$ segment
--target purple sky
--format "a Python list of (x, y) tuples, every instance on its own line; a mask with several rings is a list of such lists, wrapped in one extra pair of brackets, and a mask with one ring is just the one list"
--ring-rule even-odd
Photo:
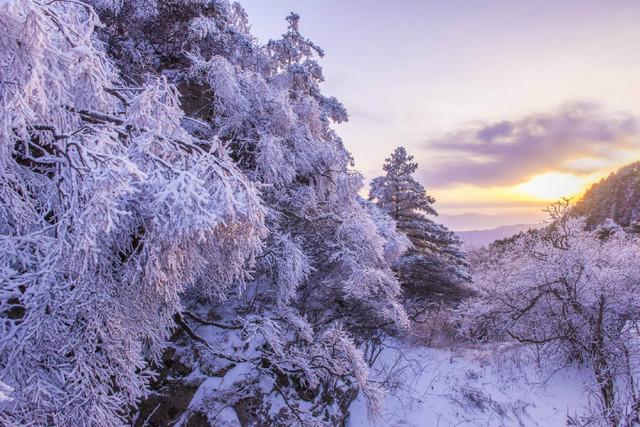
[[(324, 49), (325, 93), (338, 97), (350, 111), (351, 121), (337, 128), (355, 157), (358, 169), (369, 179), (381, 173), (382, 162), (396, 145), (405, 145), (421, 164), (420, 179), (438, 200), (436, 207), (444, 215), (468, 213), (500, 216), (502, 223), (529, 222), (546, 202), (518, 192), (519, 186), (535, 176), (552, 172), (561, 178), (587, 183), (614, 168), (640, 157), (635, 115), (640, 112), (640, 1), (604, 0), (457, 1), (240, 0), (249, 13), (254, 32), (263, 42), (284, 32), (284, 17), (292, 10), (301, 15), (301, 31)], [(482, 227), (482, 223), (469, 218), (468, 228)]]

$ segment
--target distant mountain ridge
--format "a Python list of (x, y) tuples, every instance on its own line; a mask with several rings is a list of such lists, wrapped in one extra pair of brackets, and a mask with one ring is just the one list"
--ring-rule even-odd
[(522, 224), (534, 224), (545, 220), (547, 216), (543, 211), (545, 204), (530, 206), (531, 211), (519, 213), (498, 213), (488, 214), (484, 213), (470, 212), (459, 214), (441, 214), (437, 217), (439, 222), (448, 228), (457, 232), (466, 231), (477, 231), (490, 230), (507, 225)]
[(588, 227), (593, 228), (610, 218), (621, 226), (628, 227), (640, 221), (640, 160), (624, 167), (593, 185), (575, 205), (572, 210), (573, 215), (586, 217)]
[(456, 233), (463, 242), (463, 246), (467, 250), (479, 249), (492, 243), (497, 240), (505, 239), (521, 232), (526, 231), (532, 228), (538, 228), (540, 224), (516, 224), (514, 225), (508, 225), (485, 230), (460, 231)]

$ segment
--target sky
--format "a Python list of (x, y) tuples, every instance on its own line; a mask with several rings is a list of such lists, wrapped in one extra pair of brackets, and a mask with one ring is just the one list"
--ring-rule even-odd
[(406, 147), (420, 165), (417, 177), (437, 200), (435, 205), (444, 223), (457, 230), (489, 228), (500, 225), (537, 222), (544, 217), (543, 207), (562, 196), (575, 196), (615, 169), (640, 158), (640, 16), (640, 0), (395, 0), (240, 0), (249, 15), (254, 34), (263, 42), (284, 33), (286, 15), (293, 10), (301, 16), (301, 32), (325, 50), (326, 55), (321, 61), (325, 73), (324, 93), (338, 98), (349, 110), (350, 120), (336, 128), (356, 160), (356, 167), (368, 180), (381, 174), (383, 161), (399, 144)]

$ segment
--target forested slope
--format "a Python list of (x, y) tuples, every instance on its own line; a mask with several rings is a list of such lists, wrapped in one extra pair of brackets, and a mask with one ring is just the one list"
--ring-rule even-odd
[(609, 218), (619, 225), (625, 227), (630, 226), (640, 220), (640, 162), (635, 162), (624, 167), (593, 185), (576, 204), (572, 213), (577, 216), (586, 216), (588, 227), (593, 227), (602, 223)]

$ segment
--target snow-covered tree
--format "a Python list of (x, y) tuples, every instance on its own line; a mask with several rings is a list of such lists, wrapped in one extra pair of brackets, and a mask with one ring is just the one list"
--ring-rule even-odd
[(180, 296), (187, 287), (202, 295), (222, 297), (231, 284), (248, 276), (244, 266), (259, 252), (264, 231), (264, 211), (255, 186), (240, 173), (216, 140), (198, 140), (179, 125), (183, 116), (176, 89), (162, 76), (134, 89), (125, 88), (108, 59), (92, 40), (98, 19), (90, 6), (77, 2), (53, 2), (45, 4), (29, 0), (4, 2), (0, 7), (0, 49), (4, 52), (0, 69), (2, 116), (0, 123), (0, 199), (0, 311), (2, 318), (0, 338), (0, 378), (14, 389), (14, 401), (0, 417), (6, 425), (120, 425), (126, 421), (127, 409), (144, 396), (151, 374), (147, 362), (157, 360), (174, 325), (173, 316), (181, 310)]
[(601, 418), (594, 421), (598, 425), (635, 425), (638, 421), (638, 387), (636, 374), (639, 367), (637, 357), (639, 351), (640, 293), (640, 241), (617, 226), (609, 226), (592, 231), (587, 230), (585, 219), (569, 217), (565, 211), (566, 203), (554, 211), (561, 213), (548, 228), (523, 234), (512, 240), (491, 248), (473, 272), (480, 295), (465, 303), (461, 310), (465, 334), (478, 339), (506, 339), (537, 348), (539, 355), (548, 363), (563, 366), (568, 363), (586, 364), (592, 371), (599, 401)]
[(399, 301), (400, 288), (390, 266), (407, 244), (374, 207), (357, 197), (363, 178), (350, 169), (351, 157), (330, 124), (348, 119), (340, 102), (321, 93), (322, 71), (316, 59), (323, 52), (300, 34), (297, 15), (291, 15), (283, 38), (261, 47), (251, 35), (246, 15), (239, 5), (226, 0), (58, 1), (45, 3), (28, 0), (0, 4), (0, 103), (0, 380), (12, 389), (11, 402), (0, 410), (0, 423), (62, 426), (127, 424), (153, 381), (158, 396), (166, 392), (168, 363), (185, 367), (183, 383), (199, 388), (181, 420), (200, 414), (215, 426), (228, 407), (266, 423), (336, 424), (345, 417), (339, 410), (360, 390), (374, 411), (381, 405), (379, 389), (368, 380), (368, 370), (358, 345), (372, 336), (372, 330), (392, 331), (406, 326), (406, 315)]
[(469, 279), (468, 266), (465, 255), (461, 248), (461, 242), (455, 234), (442, 225), (428, 217), (438, 215), (433, 206), (435, 199), (426, 193), (424, 186), (413, 177), (419, 166), (403, 147), (398, 147), (385, 162), (383, 166), (385, 174), (372, 180), (368, 198), (397, 222), (397, 229), (408, 237), (413, 247), (396, 262), (395, 267), (400, 275), (411, 312), (422, 313), (426, 302), (438, 299), (456, 298), (459, 292), (463, 292), (460, 284)]

